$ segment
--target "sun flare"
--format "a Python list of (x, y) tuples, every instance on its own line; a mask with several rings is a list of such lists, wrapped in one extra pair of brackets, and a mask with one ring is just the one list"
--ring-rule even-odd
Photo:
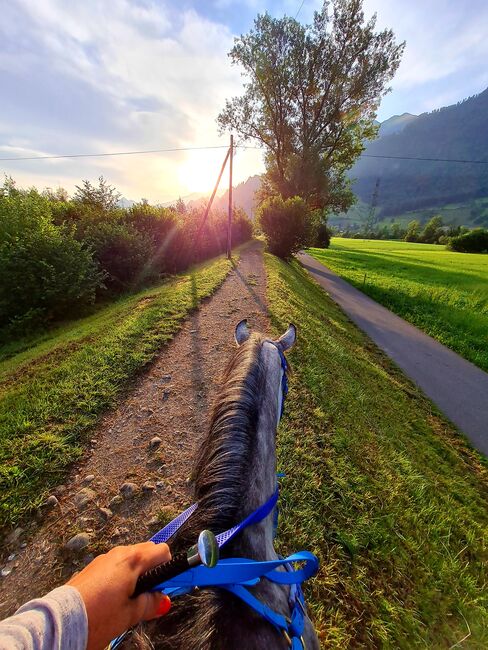
[[(209, 159), (204, 156), (199, 155), (190, 157), (179, 166), (178, 177), (180, 183), (187, 193), (200, 192), (211, 193), (217, 179), (220, 168), (221, 162)], [(220, 189), (222, 189), (222, 184), (226, 182), (222, 178)]]

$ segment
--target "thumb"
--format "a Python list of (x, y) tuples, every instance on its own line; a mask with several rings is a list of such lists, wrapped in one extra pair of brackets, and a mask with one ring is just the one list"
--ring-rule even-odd
[(159, 592), (148, 592), (144, 595), (147, 599), (143, 618), (142, 620), (146, 621), (166, 615), (169, 611), (171, 607), (171, 600), (166, 594)]

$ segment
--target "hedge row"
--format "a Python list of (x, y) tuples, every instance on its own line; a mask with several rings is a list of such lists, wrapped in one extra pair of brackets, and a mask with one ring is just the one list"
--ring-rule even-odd
[[(77, 316), (95, 301), (137, 289), (166, 275), (183, 271), (192, 264), (217, 255), (225, 250), (227, 238), (227, 215), (213, 212), (202, 229), (202, 210), (187, 210), (182, 202), (172, 208), (153, 206), (144, 201), (129, 208), (119, 208), (112, 189), (102, 179), (99, 189), (84, 183), (89, 191), (79, 191), (71, 201), (64, 193), (39, 192), (35, 189), (18, 190), (10, 180), (6, 181), (0, 193), (0, 332), (4, 338), (37, 328), (52, 321)], [(235, 210), (232, 235), (234, 245), (242, 243), (251, 237), (253, 227), (243, 211)]]

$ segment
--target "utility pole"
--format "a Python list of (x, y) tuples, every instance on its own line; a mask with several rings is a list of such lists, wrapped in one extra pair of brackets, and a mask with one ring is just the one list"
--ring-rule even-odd
[(230, 149), (229, 149), (222, 164), (222, 166), (218, 178), (211, 196), (208, 203), (203, 217), (199, 228), (196, 237), (197, 242), (205, 224), (212, 205), (221, 179), (228, 159), (230, 154)]
[(230, 261), (231, 258), (232, 244), (232, 237), (231, 232), (232, 228), (233, 208), (233, 140), (233, 136), (231, 133), (230, 137), (229, 160), (229, 189), (228, 212), (227, 246), (227, 257)]

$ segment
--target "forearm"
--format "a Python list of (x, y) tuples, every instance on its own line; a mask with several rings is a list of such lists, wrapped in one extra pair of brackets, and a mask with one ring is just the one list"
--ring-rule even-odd
[(88, 622), (84, 603), (76, 588), (69, 586), (63, 586), (52, 591), (42, 598), (32, 600), (25, 604), (11, 617), (0, 622), (0, 650), (85, 650), (88, 637)]

